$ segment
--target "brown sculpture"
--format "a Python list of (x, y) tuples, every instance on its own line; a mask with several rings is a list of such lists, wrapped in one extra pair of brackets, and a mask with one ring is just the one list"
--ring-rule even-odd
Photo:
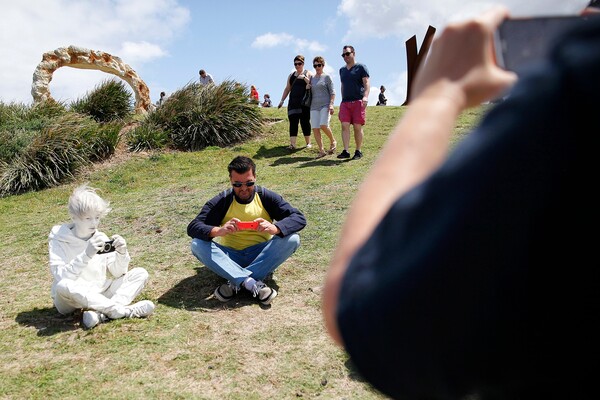
[(412, 81), (413, 81), (418, 68), (420, 64), (426, 57), (433, 39), (436, 29), (430, 25), (423, 40), (420, 52), (417, 52), (416, 36), (412, 36), (409, 40), (406, 41), (407, 65), (407, 94), (405, 102), (401, 105), (408, 105), (411, 92)]
[(52, 79), (53, 72), (61, 67), (65, 66), (82, 69), (91, 69), (98, 70), (115, 75), (126, 81), (131, 87), (135, 95), (135, 112), (143, 114), (150, 110), (151, 104), (150, 96), (148, 87), (132, 68), (123, 62), (120, 58), (101, 51), (87, 49), (75, 46), (57, 48), (53, 51), (44, 53), (41, 61), (36, 68), (34, 73), (31, 93), (35, 103), (39, 103), (48, 100), (52, 98), (49, 88), (49, 84)]

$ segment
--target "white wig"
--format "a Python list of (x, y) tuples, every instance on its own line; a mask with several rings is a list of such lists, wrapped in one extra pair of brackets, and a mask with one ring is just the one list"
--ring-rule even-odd
[(96, 193), (96, 189), (88, 186), (85, 184), (74, 189), (73, 193), (69, 199), (68, 207), (69, 213), (72, 218), (80, 218), (92, 212), (100, 213), (99, 214), (101, 218), (108, 214), (111, 210), (109, 206), (109, 202), (104, 200)]

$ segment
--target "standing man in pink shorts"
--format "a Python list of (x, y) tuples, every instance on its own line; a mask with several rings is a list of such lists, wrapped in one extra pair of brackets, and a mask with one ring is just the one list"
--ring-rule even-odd
[(366, 108), (370, 90), (369, 73), (366, 65), (355, 62), (355, 51), (353, 46), (347, 45), (343, 48), (342, 56), (347, 64), (339, 70), (340, 74), (342, 100), (339, 111), (339, 119), (341, 123), (342, 131), (342, 138), (344, 149), (336, 158), (343, 159), (350, 158), (349, 148), (350, 142), (350, 125), (354, 126), (353, 127), (356, 149), (352, 159), (360, 159), (363, 155), (361, 148), (363, 140), (363, 126), (366, 120)]

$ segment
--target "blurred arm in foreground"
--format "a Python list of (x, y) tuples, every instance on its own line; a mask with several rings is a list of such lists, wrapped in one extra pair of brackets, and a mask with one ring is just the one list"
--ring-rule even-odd
[[(563, 389), (586, 390), (567, 376), (571, 363), (557, 364), (557, 353), (569, 353), (566, 346), (555, 346), (568, 338), (581, 347), (593, 342), (585, 321), (575, 317), (574, 308), (597, 316), (586, 296), (593, 292), (590, 266), (585, 261), (593, 247), (591, 238), (568, 234), (593, 224), (590, 213), (597, 196), (580, 196), (574, 177), (585, 180), (595, 168), (583, 169), (576, 163), (593, 159), (588, 138), (600, 129), (600, 122), (592, 116), (600, 98), (600, 22), (577, 28), (557, 40), (549, 58), (512, 88), (508, 99), (493, 109), (457, 148), (449, 154), (449, 140), (460, 112), (501, 95), (515, 83), (517, 76), (496, 66), (493, 56), (493, 32), (509, 12), (500, 6), (472, 20), (449, 25), (433, 43), (429, 57), (415, 78), (412, 101), (358, 192), (349, 211), (326, 279), (323, 303), (326, 326), (334, 340), (345, 347), (360, 373), (379, 390), (393, 397), (418, 398), (460, 398), (476, 392), (483, 398), (519, 398)], [(569, 265), (577, 268), (577, 274), (564, 274)], [(578, 287), (568, 286), (576, 275)], [(565, 291), (557, 297), (557, 286)]]

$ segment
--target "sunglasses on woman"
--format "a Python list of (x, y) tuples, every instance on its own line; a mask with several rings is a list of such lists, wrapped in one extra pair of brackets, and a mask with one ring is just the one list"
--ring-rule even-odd
[(314, 69), (315, 68), (319, 67), (323, 67), (323, 64), (313, 64)]

